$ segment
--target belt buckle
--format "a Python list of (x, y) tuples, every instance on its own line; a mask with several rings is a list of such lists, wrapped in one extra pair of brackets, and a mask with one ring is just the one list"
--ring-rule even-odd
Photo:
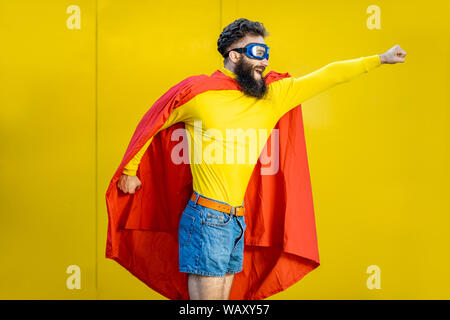
[(244, 211), (245, 214), (245, 206), (240, 206), (238, 207), (234, 207), (234, 216), (238, 217), (237, 216), (237, 209), (242, 207)]

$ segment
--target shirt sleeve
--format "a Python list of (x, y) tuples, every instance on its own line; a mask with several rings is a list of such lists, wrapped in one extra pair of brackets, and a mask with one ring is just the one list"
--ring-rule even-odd
[(169, 117), (164, 124), (146, 143), (128, 163), (123, 169), (122, 173), (127, 175), (134, 176), (136, 175), (140, 162), (145, 152), (156, 134), (164, 129), (165, 129), (176, 123), (186, 121), (189, 117), (189, 111), (188, 113), (189, 108), (185, 104), (174, 109), (171, 113)]
[(292, 77), (284, 78), (280, 80), (276, 81), (271, 84), (276, 105), (275, 109), (279, 112), (280, 119), (285, 113), (312, 97), (336, 85), (353, 79), (362, 74), (370, 71), (381, 65), (380, 56), (377, 54), (372, 56), (362, 57), (355, 59), (333, 62), (309, 74), (298, 78)]

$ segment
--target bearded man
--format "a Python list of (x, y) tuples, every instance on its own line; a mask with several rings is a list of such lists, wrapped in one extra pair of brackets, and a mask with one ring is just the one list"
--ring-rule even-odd
[[(386, 52), (356, 59), (334, 62), (303, 77), (295, 78), (286, 73), (266, 72), (269, 62), (269, 48), (264, 40), (268, 33), (262, 23), (240, 18), (224, 28), (218, 40), (218, 50), (224, 59), (224, 66), (210, 76), (202, 75), (189, 77), (173, 87), (152, 106), (140, 122), (119, 168), (111, 181), (106, 197), (110, 222), (108, 232), (106, 257), (114, 259), (153, 289), (171, 299), (262, 299), (287, 288), (319, 265), (313, 209), (300, 106), (302, 102), (340, 83), (346, 82), (381, 65), (403, 62), (406, 54), (398, 45)], [(189, 164), (174, 161), (173, 133), (180, 128), (184, 129), (188, 138)], [(275, 129), (279, 131), (279, 141), (267, 140), (267, 146), (238, 135), (228, 135), (230, 129), (244, 133)], [(263, 175), (260, 154), (268, 146), (277, 158), (279, 166)], [(215, 146), (214, 160), (200, 157), (203, 161), (191, 161), (201, 152), (203, 156), (211, 145)], [(233, 157), (240, 151), (246, 154), (250, 150), (257, 154), (245, 163)], [(223, 150), (227, 153), (227, 161), (223, 161)]]

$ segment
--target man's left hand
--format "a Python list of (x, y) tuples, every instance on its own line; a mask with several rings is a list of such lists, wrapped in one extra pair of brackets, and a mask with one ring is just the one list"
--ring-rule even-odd
[(401, 49), (399, 45), (396, 45), (390, 49), (386, 52), (380, 55), (381, 64), (385, 64), (386, 63), (390, 64), (401, 63), (405, 62), (405, 57), (407, 53), (402, 49)]

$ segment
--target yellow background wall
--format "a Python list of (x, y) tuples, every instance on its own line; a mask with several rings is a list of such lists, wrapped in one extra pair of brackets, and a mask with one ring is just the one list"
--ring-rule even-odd
[[(172, 86), (190, 75), (212, 73), (223, 64), (215, 43), (224, 26), (241, 17), (263, 22), (271, 35), (265, 40), (271, 48), (270, 70), (302, 76), (334, 61), (382, 53), (398, 43), (408, 54), (404, 64), (385, 65), (348, 83), (337, 86), (303, 103), (303, 111), (314, 200), (321, 266), (295, 285), (268, 299), (450, 299), (450, 266), (449, 145), (450, 25), (448, 18), (450, 3), (446, 1), (411, 2), (407, 1), (320, 1), (237, 1), (233, 0), (161, 1), (13, 1), (0, 0), (0, 34), (2, 42), (0, 53), (0, 216), (0, 299), (166, 299), (151, 290), (114, 261), (104, 258), (107, 226), (105, 192), (138, 122), (151, 105)], [(81, 273), (81, 289), (68, 289), (67, 280), (71, 275), (66, 272), (70, 265), (77, 265)], [(373, 265), (380, 267), (381, 289), (369, 289), (367, 268)], [(369, 29), (367, 21), (372, 14), (365, 12), (370, 5), (379, 6), (380, 29)], [(79, 29), (76, 24), (77, 13), (67, 9), (73, 5), (79, 7)]]

